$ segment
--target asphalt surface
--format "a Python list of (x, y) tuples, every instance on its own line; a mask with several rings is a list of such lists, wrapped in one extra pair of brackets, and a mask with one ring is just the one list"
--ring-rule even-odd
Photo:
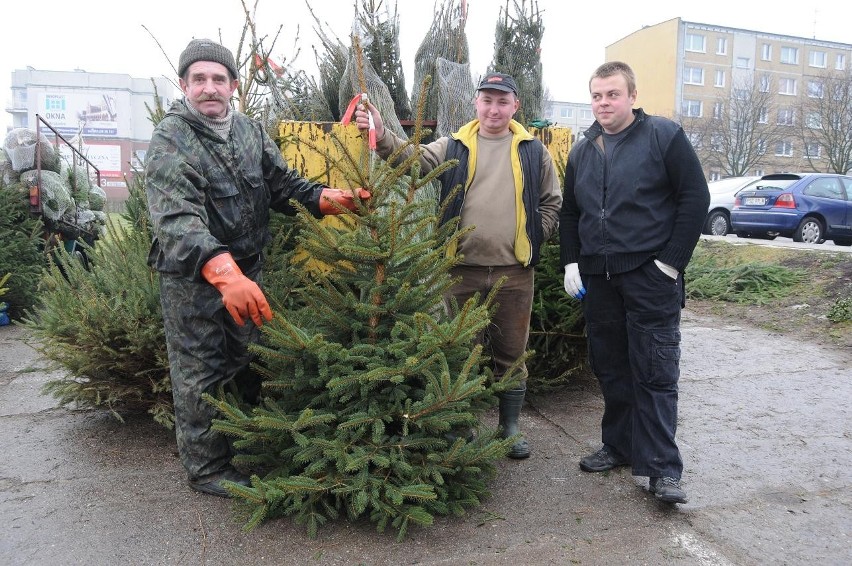
[(342, 520), (324, 526), (314, 540), (289, 519), (271, 521), (247, 534), (230, 501), (191, 492), (176, 455), (173, 434), (143, 417), (121, 424), (99, 412), (57, 408), (53, 399), (39, 394), (40, 385), (54, 377), (25, 342), (23, 329), (13, 326), (0, 327), (0, 506), (0, 565), (222, 564), (425, 565), (673, 564), (677, 565), (850, 564), (852, 526), (852, 354), (696, 315), (684, 311), (681, 392), (678, 439), (685, 462), (684, 483), (690, 503), (673, 507), (658, 503), (646, 490), (647, 478), (632, 477), (627, 469), (601, 474), (581, 473), (577, 459), (597, 448), (602, 401), (595, 381), (580, 378), (558, 394), (530, 398), (522, 416), (522, 427), (534, 450), (528, 461), (501, 460), (489, 500), (463, 517), (439, 518), (432, 527), (412, 529), (404, 541), (396, 543), (395, 532), (378, 533), (370, 522), (352, 524)]

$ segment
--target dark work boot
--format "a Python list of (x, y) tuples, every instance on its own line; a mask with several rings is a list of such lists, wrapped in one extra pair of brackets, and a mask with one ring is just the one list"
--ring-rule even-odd
[(190, 477), (188, 481), (190, 487), (195, 490), (204, 493), (221, 497), (231, 497), (232, 495), (222, 482), (227, 481), (235, 483), (244, 486), (251, 486), (250, 478), (230, 466), (223, 470), (200, 478)]
[[(519, 424), (518, 422), (526, 391), (526, 386), (521, 388), (505, 391), (499, 394), (499, 424), (501, 431), (501, 438), (507, 438), (516, 435), (520, 433)], [(528, 443), (525, 439), (521, 438), (512, 447), (508, 454), (508, 458), (519, 459), (529, 458), (530, 454), (530, 449)]]

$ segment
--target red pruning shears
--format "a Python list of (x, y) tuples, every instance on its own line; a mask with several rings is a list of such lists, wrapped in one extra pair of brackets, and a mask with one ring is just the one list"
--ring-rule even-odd
[(341, 122), (344, 126), (350, 123), (356, 107), (357, 107), (358, 103), (362, 103), (367, 114), (368, 118), (368, 145), (371, 150), (375, 150), (377, 146), (375, 124), (374, 119), (368, 105), (368, 95), (365, 93), (361, 93), (355, 95), (348, 105)]

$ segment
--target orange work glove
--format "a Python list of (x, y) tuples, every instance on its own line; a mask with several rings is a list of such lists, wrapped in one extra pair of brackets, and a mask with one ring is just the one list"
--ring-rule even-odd
[(337, 189), (327, 188), (322, 190), (319, 205), (320, 212), (324, 215), (333, 215), (340, 214), (341, 210), (329, 201), (334, 201), (343, 207), (351, 211), (356, 211), (357, 207), (354, 198), (356, 190), (359, 198), (365, 200), (371, 198), (371, 193), (365, 189), (361, 188), (353, 189)]
[(202, 267), (201, 274), (204, 279), (217, 288), (222, 295), (224, 305), (239, 326), (244, 326), (246, 318), (250, 317), (258, 327), (263, 326), (263, 319), (268, 321), (272, 320), (272, 311), (263, 293), (257, 284), (243, 274), (230, 253), (225, 253), (213, 257)]

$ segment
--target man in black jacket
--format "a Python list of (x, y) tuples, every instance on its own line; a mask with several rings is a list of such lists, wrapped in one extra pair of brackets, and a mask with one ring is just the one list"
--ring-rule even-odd
[(569, 154), (560, 219), (561, 260), (565, 268), (564, 282), (566, 293), (583, 302), (589, 346), (589, 362), (599, 381), (605, 402), (602, 424), (602, 449), (580, 460), (582, 471), (599, 472), (630, 464), (633, 475), (650, 477), (649, 490), (666, 503), (686, 503), (686, 494), (680, 484), (683, 463), (675, 440), (677, 413), (680, 343), (680, 311), (685, 302), (683, 274), (697, 243), (709, 203), (709, 190), (699, 161), (682, 128), (670, 120), (632, 109), (637, 95), (635, 75), (626, 63), (609, 61), (594, 71), (589, 84), (595, 121)]

